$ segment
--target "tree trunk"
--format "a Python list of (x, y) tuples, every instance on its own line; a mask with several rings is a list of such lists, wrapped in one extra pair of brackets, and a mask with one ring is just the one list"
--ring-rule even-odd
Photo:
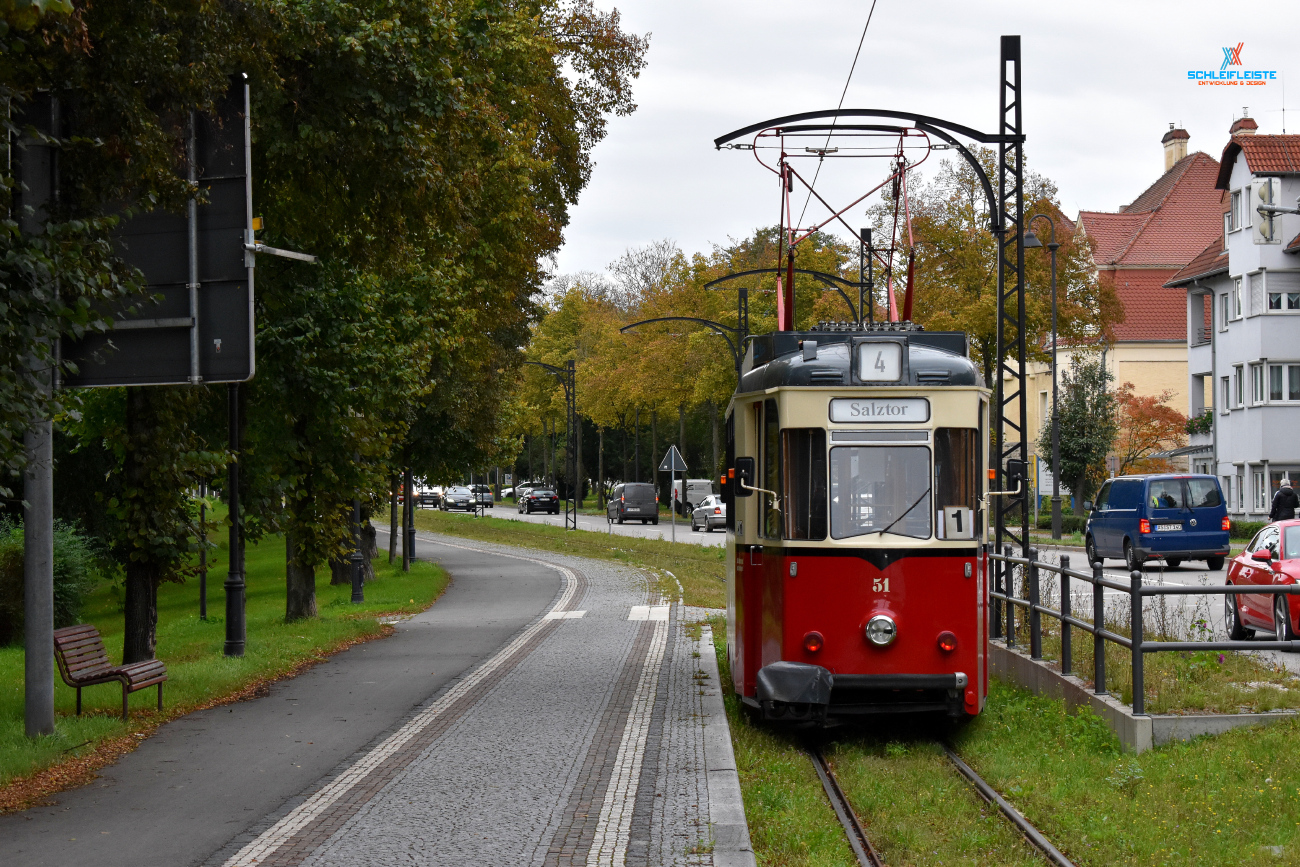
[(297, 547), (295, 531), (290, 529), (285, 532), (286, 551), (286, 623), (305, 618), (313, 618), (317, 616), (317, 610), (315, 588), (315, 564), (306, 564), (301, 562), (301, 553)]
[(604, 476), (604, 472), (603, 427), (598, 426), (597, 432), (598, 444), (597, 496), (597, 509), (604, 509), (606, 505), (605, 499)]
[(392, 482), (390, 490), (390, 525), (388, 559), (391, 565), (396, 559), (397, 544), (399, 528), (398, 495), (399, 476), (395, 474), (392, 478)]
[(361, 531), (361, 549), (363, 557), (363, 581), (368, 582), (375, 580), (375, 574), (373, 560), (378, 557), (379, 552), (377, 546), (377, 532), (372, 522), (367, 518), (363, 520)]
[(659, 480), (656, 471), (658, 465), (656, 456), (658, 451), (657, 428), (657, 410), (652, 410), (651, 417), (651, 441), (650, 470), (651, 478), (656, 486), (656, 490), (662, 494), (662, 490), (659, 486)]
[(679, 404), (679, 448), (683, 463), (687, 463), (686, 435), (685, 404)]
[(712, 399), (708, 403), (711, 419), (712, 449), (712, 476), (718, 476), (720, 472), (719, 457), (719, 425), (718, 412), (716, 404)]
[[(147, 560), (128, 559), (125, 565), (124, 632), (123, 665), (153, 659), (156, 647), (157, 587), (160, 577), (156, 564)], [(147, 387), (131, 387), (127, 389), (126, 410), (127, 447), (124, 458), (124, 479), (126, 488), (144, 489), (148, 486), (147, 469), (140, 457), (142, 448), (152, 439), (153, 427), (150, 409), (150, 395)]]
[(583, 452), (582, 448), (583, 430), (582, 417), (575, 413), (576, 431), (574, 436), (576, 453), (574, 462), (575, 478), (570, 481), (574, 491), (575, 508), (580, 510), (583, 505), (584, 496), (583, 485), (585, 474), (583, 463)]

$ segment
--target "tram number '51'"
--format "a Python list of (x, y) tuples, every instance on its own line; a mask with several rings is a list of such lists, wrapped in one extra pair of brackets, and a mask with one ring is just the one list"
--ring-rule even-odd
[(877, 577), (873, 579), (873, 592), (889, 592), (889, 577)]

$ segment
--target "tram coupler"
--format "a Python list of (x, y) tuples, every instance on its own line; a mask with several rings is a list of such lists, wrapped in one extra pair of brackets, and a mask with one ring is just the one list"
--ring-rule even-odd
[(820, 666), (790, 661), (779, 661), (762, 667), (757, 674), (757, 697), (765, 720), (776, 722), (805, 723), (821, 723), (825, 721), (833, 685), (833, 676), (829, 670)]

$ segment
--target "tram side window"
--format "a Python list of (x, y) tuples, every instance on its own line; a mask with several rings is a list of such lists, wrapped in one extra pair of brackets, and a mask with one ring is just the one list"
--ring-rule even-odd
[[(775, 400), (766, 400), (764, 404), (763, 468), (763, 479), (761, 487), (776, 494), (776, 498), (780, 500), (782, 491), (780, 475), (780, 435), (777, 405)], [(759, 495), (762, 503), (763, 535), (770, 538), (780, 538), (782, 530), (780, 512), (773, 507), (777, 504), (769, 494), (764, 493)]]
[(786, 539), (821, 540), (826, 537), (827, 522), (826, 467), (826, 433), (824, 429), (788, 429), (781, 431), (782, 441), (784, 492), (784, 535)]
[(935, 469), (935, 507), (937, 515), (946, 507), (960, 507), (972, 510), (972, 515), (978, 507), (980, 450), (977, 429), (939, 428), (934, 433)]
[(863, 446), (859, 447), (834, 447), (830, 451), (831, 536), (838, 539), (873, 533), (883, 533), (929, 539), (934, 512), (931, 505), (929, 449), (922, 446)]

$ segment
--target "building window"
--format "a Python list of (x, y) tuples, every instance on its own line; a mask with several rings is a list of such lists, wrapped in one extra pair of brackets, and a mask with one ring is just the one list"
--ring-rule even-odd
[(1244, 405), (1244, 375), (1242, 366), (1238, 365), (1234, 367), (1233, 380), (1233, 407), (1240, 407)]
[(1223, 216), (1224, 236), (1224, 249), (1227, 249), (1227, 235), (1232, 231), (1231, 216), (1230, 212), (1225, 212)]
[(1221, 391), (1220, 412), (1226, 414), (1232, 405), (1231, 399), (1230, 380), (1228, 376), (1223, 376), (1221, 379)]
[(1220, 300), (1219, 309), (1220, 309), (1219, 324), (1219, 331), (1226, 331), (1229, 318), (1229, 296), (1226, 292), (1219, 296)]
[(1269, 311), (1300, 311), (1300, 292), (1269, 292)]
[(1264, 375), (1263, 366), (1255, 363), (1251, 368), (1252, 396), (1252, 405), (1262, 405), (1265, 401)]
[(1231, 318), (1239, 320), (1242, 316), (1242, 282), (1241, 278), (1234, 279), (1233, 300), (1233, 309)]
[(1261, 471), (1257, 471), (1253, 473), (1254, 485), (1254, 511), (1262, 511), (1268, 508), (1267, 499), (1267, 489), (1265, 479), (1265, 474)]
[(1300, 364), (1269, 364), (1267, 370), (1267, 402), (1285, 402), (1300, 401)]
[(1230, 222), (1230, 231), (1234, 231), (1242, 226), (1241, 215), (1241, 202), (1242, 198), (1241, 191), (1239, 190), (1231, 193), (1231, 208), (1229, 216)]
[(1234, 501), (1232, 495), (1233, 491), (1232, 476), (1223, 476), (1221, 478), (1226, 504), (1229, 509), (1233, 508)]
[(1236, 475), (1236, 481), (1235, 488), (1237, 492), (1237, 509), (1244, 512), (1246, 509), (1246, 490), (1244, 486), (1244, 473), (1239, 471)]

